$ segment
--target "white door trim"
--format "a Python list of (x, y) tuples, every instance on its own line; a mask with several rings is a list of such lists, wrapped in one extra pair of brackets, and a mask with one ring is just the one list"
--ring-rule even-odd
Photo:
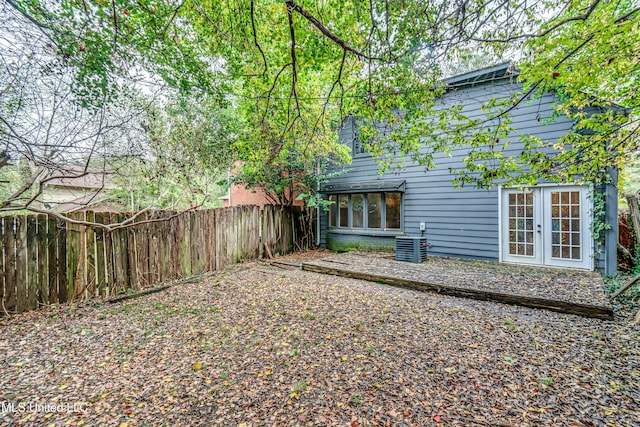
[[(503, 188), (500, 195), (501, 202), (500, 225), (501, 261), (515, 263), (540, 265), (543, 261), (543, 244), (540, 223), (539, 219), (542, 218), (541, 188), (536, 187), (525, 188), (527, 189), (509, 188)], [(511, 219), (509, 211), (511, 206), (507, 200), (512, 193), (517, 198), (520, 194), (524, 197), (516, 199), (525, 202), (525, 206), (521, 205), (514, 209), (518, 210), (518, 219)], [(511, 233), (517, 234), (519, 239), (523, 239), (527, 243), (517, 245), (518, 249), (525, 252), (519, 255), (511, 254), (507, 250), (511, 245)], [(511, 229), (511, 222), (515, 223), (514, 227), (518, 232)], [(527, 200), (530, 200), (531, 204), (527, 205)]]
[(549, 210), (551, 206), (551, 194), (554, 188), (549, 188), (549, 191), (545, 191), (543, 197), (543, 203), (546, 213), (543, 217), (543, 229), (544, 253), (543, 264), (550, 266), (586, 269), (593, 270), (594, 262), (594, 253), (593, 240), (591, 236), (592, 210), (589, 203), (592, 199), (592, 186), (567, 185), (562, 185), (555, 188), (560, 191), (578, 191), (580, 194), (580, 242), (581, 256), (580, 260), (566, 260), (552, 257), (552, 216)]
[[(541, 265), (555, 267), (585, 269), (594, 270), (594, 251), (593, 240), (591, 236), (593, 188), (591, 185), (559, 184), (542, 184), (524, 188), (515, 188), (498, 186), (498, 222), (499, 262)], [(582, 256), (579, 261), (557, 259), (551, 258), (551, 206), (550, 202), (551, 192), (555, 189), (562, 191), (580, 191), (580, 210), (581, 224), (580, 233)], [(505, 241), (509, 236), (506, 228), (509, 220), (508, 205), (506, 198), (510, 191), (521, 192), (528, 191), (534, 194), (534, 214), (535, 256), (514, 256), (507, 253), (509, 243)]]

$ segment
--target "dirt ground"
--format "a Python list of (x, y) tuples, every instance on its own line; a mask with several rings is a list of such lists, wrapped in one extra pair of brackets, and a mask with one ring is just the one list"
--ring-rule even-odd
[[(159, 293), (114, 304), (105, 301), (53, 307), (0, 320), (0, 425), (113, 425), (117, 426), (276, 425), (512, 426), (636, 426), (640, 419), (640, 363), (639, 328), (632, 326), (630, 316), (620, 316), (612, 322), (544, 311), (405, 290), (368, 282), (310, 273), (263, 263), (238, 265), (198, 283), (181, 285)], [(292, 264), (324, 254), (312, 252), (279, 259)]]

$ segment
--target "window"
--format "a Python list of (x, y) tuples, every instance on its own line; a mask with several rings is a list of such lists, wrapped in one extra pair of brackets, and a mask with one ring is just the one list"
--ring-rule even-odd
[(336, 225), (337, 208), (336, 206), (337, 200), (337, 196), (335, 195), (329, 195), (328, 199), (330, 203), (329, 212), (329, 226), (331, 227), (335, 227)]
[(373, 193), (367, 194), (368, 204), (368, 228), (381, 228), (381, 221), (382, 211), (381, 206), (382, 206), (380, 193)]
[(360, 194), (355, 194), (351, 196), (352, 210), (352, 228), (364, 228), (364, 195)]
[(386, 230), (400, 230), (402, 227), (401, 213), (402, 197), (402, 193), (398, 192), (387, 192), (383, 193), (365, 193), (329, 195), (328, 199), (331, 203), (329, 211), (329, 226), (333, 227), (353, 229)]
[(401, 197), (401, 193), (385, 193), (386, 224), (386, 229), (400, 229), (401, 218), (400, 220), (401, 212), (400, 205)]
[(348, 227), (348, 195), (344, 194), (338, 196), (338, 205), (339, 213), (338, 211), (339, 219), (338, 223), (340, 227)]
[(363, 154), (366, 152), (364, 145), (360, 140), (360, 133), (358, 124), (354, 122), (352, 125), (352, 155)]

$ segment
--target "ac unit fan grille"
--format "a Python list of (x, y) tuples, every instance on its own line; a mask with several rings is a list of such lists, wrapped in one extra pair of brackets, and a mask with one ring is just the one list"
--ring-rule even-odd
[(396, 237), (395, 244), (396, 242), (396, 261), (412, 262), (417, 263), (425, 261), (427, 257), (427, 245), (426, 238), (422, 237)]

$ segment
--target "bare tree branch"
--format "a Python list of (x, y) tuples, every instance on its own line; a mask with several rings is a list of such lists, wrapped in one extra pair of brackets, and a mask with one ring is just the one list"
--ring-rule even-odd
[(334, 33), (329, 30), (328, 28), (301, 6), (296, 3), (292, 0), (286, 0), (286, 3), (288, 10), (296, 11), (316, 27), (319, 31), (338, 45), (344, 50), (352, 53), (358, 57), (364, 59), (382, 61), (387, 61), (383, 58), (379, 57), (372, 57), (353, 47)]
[(561, 27), (571, 22), (580, 21), (586, 21), (601, 1), (602, 0), (596, 0), (590, 4), (584, 13), (576, 16), (564, 19), (558, 22), (544, 31), (537, 33), (525, 33), (500, 39), (481, 38), (479, 37), (470, 36), (469, 39), (474, 41), (488, 43), (508, 43), (517, 40), (535, 38), (541, 38), (546, 36)]
[(253, 34), (253, 41), (261, 56), (263, 64), (263, 70), (262, 75), (266, 74), (268, 70), (268, 66), (264, 52), (258, 41), (256, 28), (255, 21), (255, 9), (254, 0), (251, 0), (250, 5), (250, 10), (251, 26)]

